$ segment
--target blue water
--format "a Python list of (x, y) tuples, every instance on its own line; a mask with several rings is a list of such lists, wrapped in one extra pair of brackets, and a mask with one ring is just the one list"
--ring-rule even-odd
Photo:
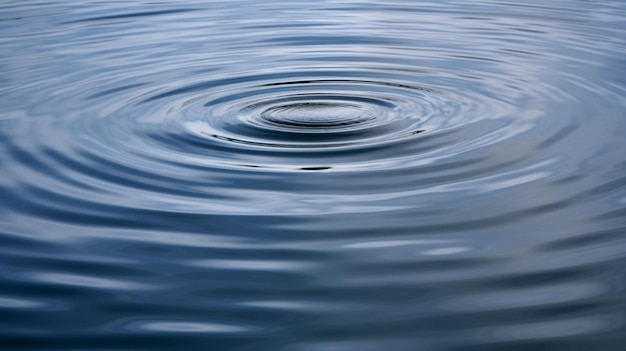
[(0, 6), (0, 350), (110, 350), (453, 351), (479, 350), (624, 351), (626, 342), (626, 1), (346, 1), (64, 1), (1, 1)]

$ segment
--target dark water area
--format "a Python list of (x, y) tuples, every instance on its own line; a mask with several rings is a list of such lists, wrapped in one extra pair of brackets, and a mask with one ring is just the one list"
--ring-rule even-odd
[(0, 350), (234, 350), (329, 351), (626, 350), (626, 1), (348, 1), (89, 1), (1, 1), (0, 6)]

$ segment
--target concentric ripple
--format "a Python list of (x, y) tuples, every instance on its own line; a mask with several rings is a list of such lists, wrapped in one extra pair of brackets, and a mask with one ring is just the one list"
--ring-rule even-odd
[[(139, 115), (133, 110), (150, 105), (157, 109), (149, 113), (149, 120), (142, 114), (139, 121), (158, 124), (163, 130), (146, 135), (160, 148), (154, 150), (160, 158), (169, 153), (200, 156), (205, 160), (230, 168), (238, 165), (290, 170), (322, 166), (327, 169), (359, 168), (382, 169), (398, 163), (422, 162), (429, 157), (456, 156), (461, 147), (466, 152), (521, 131), (506, 126), (514, 122), (521, 126), (532, 122), (534, 111), (518, 111), (511, 103), (467, 90), (462, 85), (465, 79), (461, 76), (448, 78), (449, 85), (434, 84), (437, 74), (416, 70), (398, 73), (382, 67), (365, 69), (358, 72), (337, 67), (324, 70), (297, 70), (257, 75), (241, 75), (237, 77), (188, 84), (151, 95), (118, 111), (116, 115)], [(527, 120), (516, 122), (512, 120), (513, 113), (529, 115)], [(136, 152), (151, 152), (150, 148), (143, 147)], [(324, 165), (315, 165), (317, 159), (324, 159)], [(357, 73), (361, 79), (351, 79)]]
[(308, 132), (333, 132), (333, 129), (340, 129), (344, 130), (359, 124), (375, 119), (375, 111), (365, 111), (361, 106), (347, 103), (335, 102), (316, 101), (312, 102), (304, 102), (285, 104), (269, 107), (260, 114), (261, 118), (269, 123), (304, 129)]
[[(314, 148), (338, 146), (358, 143), (366, 144), (376, 137), (381, 138), (393, 131), (400, 132), (420, 123), (418, 116), (412, 118), (400, 116), (401, 104), (388, 98), (378, 97), (362, 92), (362, 82), (338, 81), (331, 82), (319, 81), (288, 82), (273, 83), (270, 88), (251, 89), (250, 96), (239, 100), (232, 96), (206, 101), (203, 107), (209, 110), (211, 118), (202, 127), (194, 116), (183, 111), (188, 128), (193, 132), (200, 130), (202, 134), (249, 145), (288, 148)], [(334, 93), (328, 92), (335, 89), (342, 89)]]
[(9, 1), (0, 4), (0, 339), (0, 350), (94, 350), (469, 351), (478, 350), (623, 351), (626, 341), (626, 236), (626, 119), (625, 3), (621, 1), (428, 1), (176, 1)]
[[(380, 135), (384, 134), (392, 118), (397, 114), (393, 111), (396, 107), (393, 103), (380, 99), (356, 96), (345, 96), (311, 91), (309, 83), (307, 92), (298, 93), (294, 92), (288, 95), (250, 103), (249, 105), (234, 107), (241, 110), (229, 112), (230, 117), (239, 125), (218, 127), (212, 133), (204, 132), (205, 135), (212, 135), (218, 138), (221, 132), (232, 133), (230, 140), (245, 143), (281, 147), (322, 147), (359, 142), (359, 138), (376, 133)], [(238, 139), (234, 133), (240, 134)], [(299, 140), (304, 142), (296, 144)]]

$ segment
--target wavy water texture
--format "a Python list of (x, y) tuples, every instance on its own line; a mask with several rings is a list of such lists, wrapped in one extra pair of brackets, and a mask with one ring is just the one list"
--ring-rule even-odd
[(626, 117), (626, 5), (620, 1), (439, 1), (193, 1), (4, 1), (0, 9), (0, 350), (430, 350), (620, 350), (626, 345)]

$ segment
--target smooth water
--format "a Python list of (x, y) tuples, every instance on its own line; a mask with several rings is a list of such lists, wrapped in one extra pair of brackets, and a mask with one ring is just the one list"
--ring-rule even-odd
[(626, 350), (626, 3), (622, 1), (349, 1), (64, 1), (3, 1), (0, 5), (0, 350), (264, 350), (305, 351)]

